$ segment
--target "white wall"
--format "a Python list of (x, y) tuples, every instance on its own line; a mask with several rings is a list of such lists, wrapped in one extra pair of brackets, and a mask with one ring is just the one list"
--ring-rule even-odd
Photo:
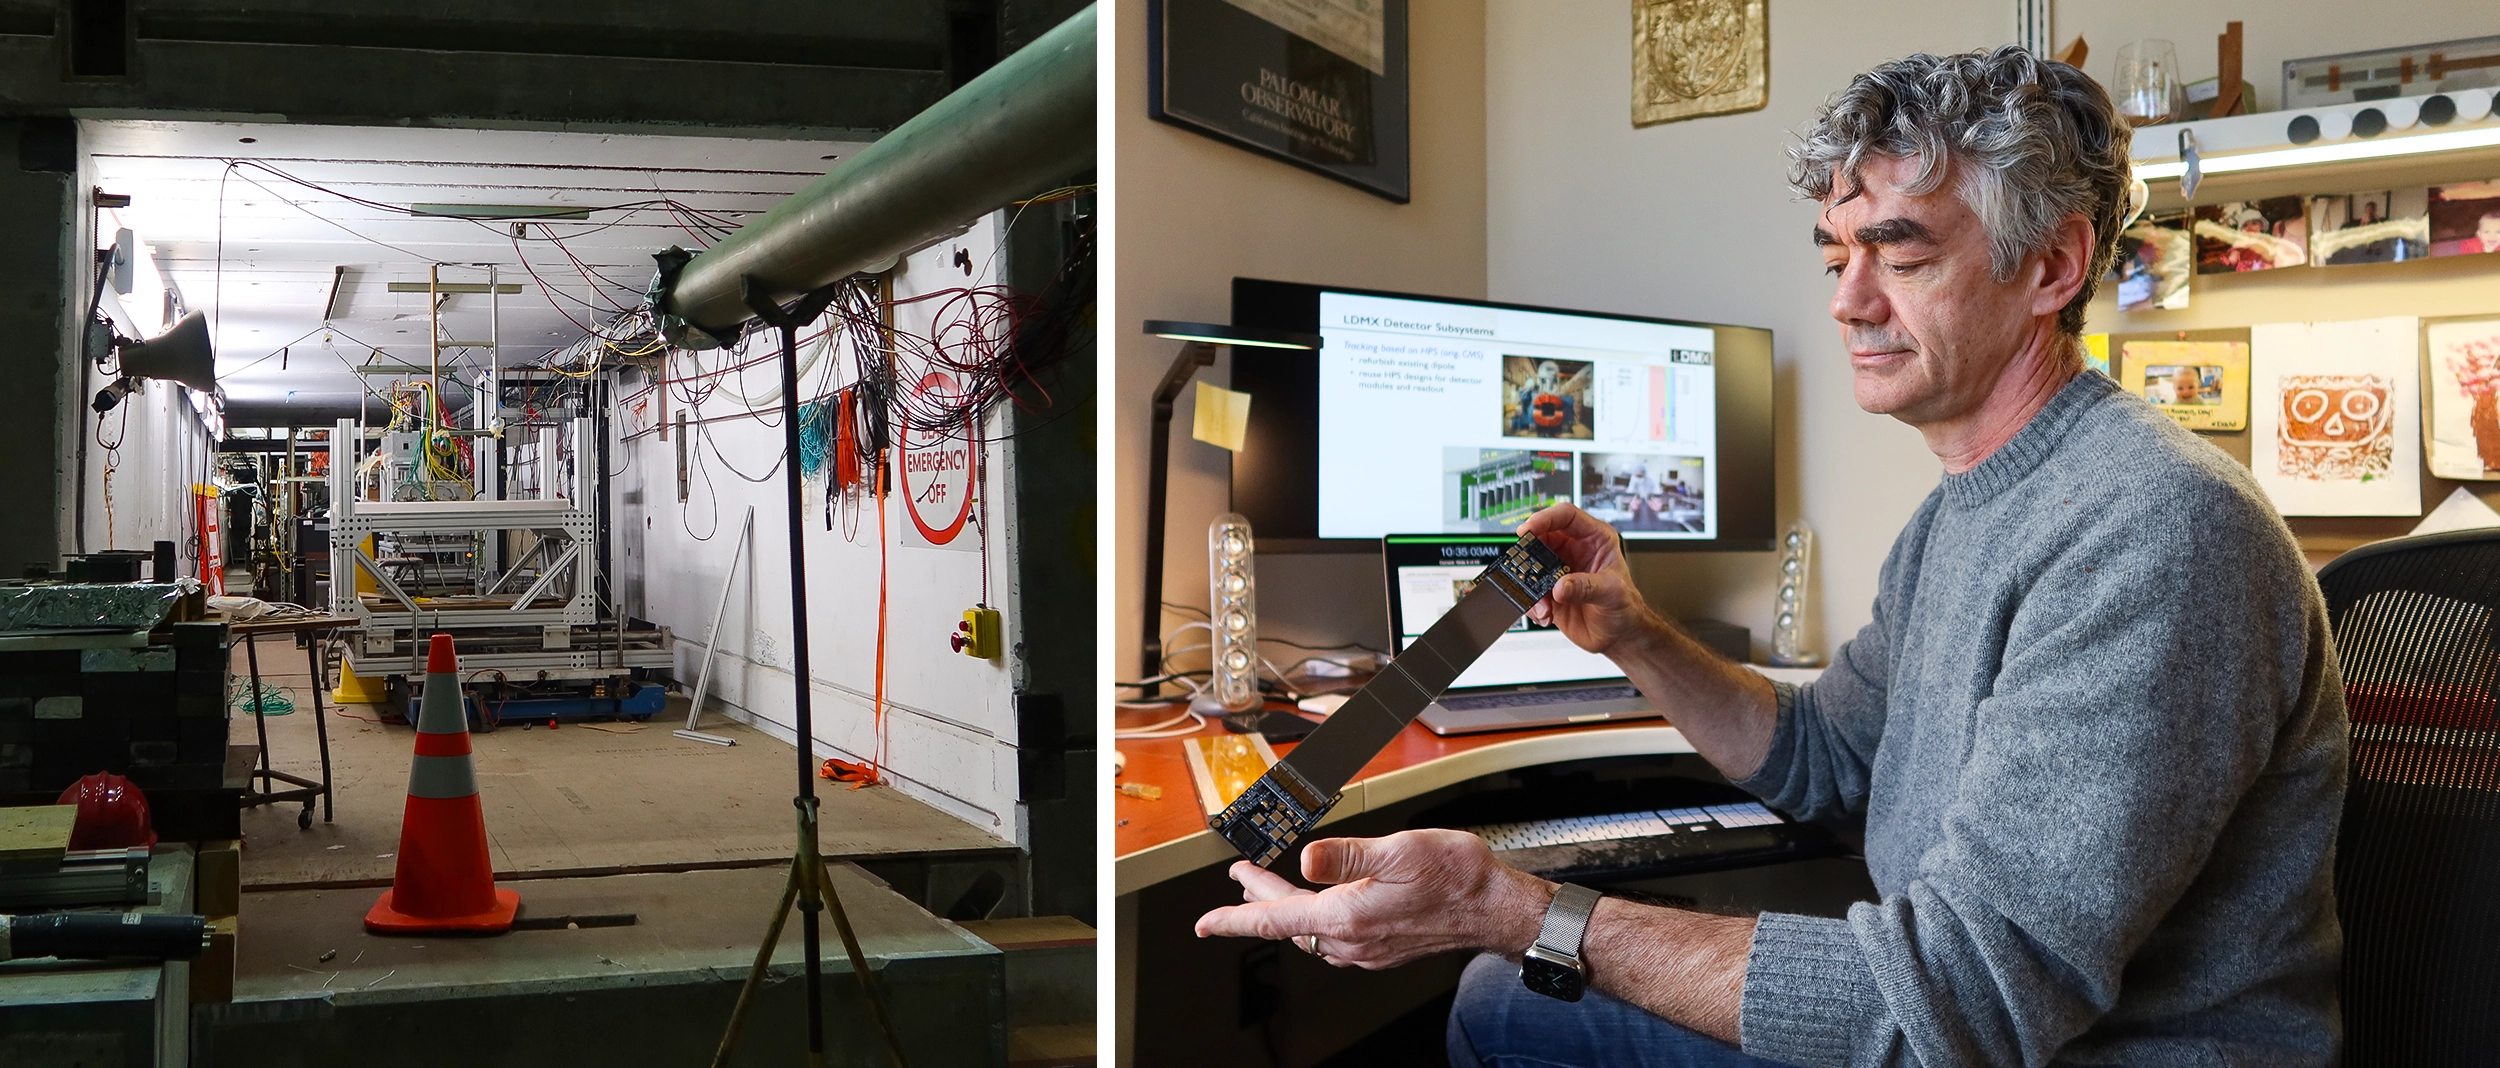
[[(100, 416), (82, 405), (76, 412), (88, 436), (85, 480), (87, 551), (149, 549), (157, 539), (175, 541), (179, 574), (197, 575), (197, 544), (193, 486), (211, 482), (210, 443), (201, 418), (192, 407), (185, 387), (168, 381), (147, 381), (111, 412)], [(236, 532), (220, 532), (227, 541), (226, 561), (233, 564), (239, 542)], [(88, 397), (110, 381), (89, 371)], [(119, 442), (118, 450), (107, 450), (94, 439), (101, 422), (104, 442)], [(227, 518), (220, 501), (215, 521), (224, 528)]]
[[(708, 424), (687, 443), (703, 457), (683, 506), (676, 496), (677, 417), (684, 403), (673, 395), (666, 404), (670, 440), (647, 432), (662, 412), (649, 398), (627, 408), (619, 422), (628, 441), (611, 465), (619, 571), (640, 575), (639, 602), (627, 584), (627, 607), (676, 631), (678, 677), (693, 686), (746, 508), (754, 506), (754, 539), (734, 578), (712, 681), (713, 708), (795, 740), (785, 489), (775, 462), (784, 449), (776, 399), (766, 406), (771, 424), (739, 417)], [(982, 597), (981, 553), (911, 544), (899, 489), (888, 501), (884, 545), (887, 573), (887, 775), (900, 790), (1012, 843), (1026, 841), (1018, 788), (1012, 667), (956, 654), (946, 643), (962, 613)], [(816, 754), (860, 761), (872, 748), (881, 540), (874, 501), (826, 529), (823, 485), (811, 480), (803, 498)], [(959, 237), (911, 257), (895, 275), (896, 297), (986, 281), (995, 276), (996, 215)], [(973, 511), (990, 520), (990, 604), (1005, 610), (1012, 595), (1007, 502), (1012, 499), (1004, 447), (988, 447), (990, 505)], [(779, 364), (768, 359), (726, 383), (728, 390), (755, 397), (776, 387)], [(852, 382), (847, 354), (829, 385), (814, 374), (802, 379), (802, 400)], [(688, 418), (731, 416), (745, 408), (722, 391)], [(897, 327), (926, 329), (933, 304), (899, 308)], [(958, 247), (991, 270), (971, 280), (949, 262)], [(777, 333), (765, 329), (749, 345), (750, 359), (778, 351)], [(702, 356), (705, 369), (735, 362), (716, 350)], [(969, 527), (958, 545), (978, 543)], [(680, 356), (674, 374), (693, 372)]]
[[(1113, 351), (1114, 600), (1107, 606), (1116, 630), (1112, 665), (1116, 678), (1134, 678), (1138, 667), (1149, 400), (1179, 345), (1140, 333), (1143, 319), (1229, 322), (1231, 279), (1244, 276), (1482, 298), (1485, 284), (1485, 45), (1482, 0), (1421, 0), (1410, 5), (1411, 203), (1402, 204), (1146, 117), (1145, 0), (1117, 0), (1109, 48), (1115, 61), (1112, 117), (1115, 292), (1102, 327)], [(1374, 554), (1261, 555), (1261, 634), (1312, 643), (1385, 641), (1385, 607), (1378, 561)], [(1229, 454), (1189, 437), (1193, 395), (1183, 392), (1173, 431), (1164, 600), (1204, 606), (1208, 593), (1203, 531), (1229, 505)], [(1229, 381), (1229, 365), (1221, 363), (1200, 376), (1219, 385)], [(1167, 615), (1166, 630), (1189, 617)]]
[[(1826, 313), (1832, 287), (1807, 239), (1813, 212), (1787, 189), (1784, 150), (1822, 102), (1854, 73), (1899, 55), (1993, 46), (2014, 36), (2012, 0), (1933, 0), (1875, 6), (1811, 0), (1770, 4), (1770, 103), (1764, 110), (1635, 129), (1630, 125), (1630, 5), (1620, 0), (1487, 0), (1488, 283), (1492, 298), (1770, 327), (1776, 336), (1780, 522), (1801, 516), (1819, 532), (1820, 649), (1827, 652), (1869, 619), (1878, 566), (1902, 523), (1936, 482), (1941, 468), (1909, 428), (1857, 410), (1835, 325)], [(2370, 7), (2306, 0), (2251, 7), (2142, 1), (2057, 4), (2054, 35), (2060, 47), (2080, 31), (2094, 49), (2085, 69), (2106, 81), (2119, 43), (2142, 36), (2174, 40), (2190, 78), (2213, 73), (2213, 39), (2230, 17), (2246, 19), (2246, 71), (2264, 108), (2278, 100), (2280, 62), (2293, 57), (2500, 33), (2500, 11), (2484, 0), (2434, 0)], [(1644, 588), (1674, 614), (1715, 616), (1752, 627), (1760, 650), (1771, 618), (1770, 554), (1650, 555), (1639, 566)], [(2152, 327), (2115, 320), (2104, 300), (2093, 329), (2189, 328), (2308, 317), (2323, 281), (2312, 277), (2256, 297), (2226, 297)], [(2410, 299), (2405, 279), (2379, 279), (2377, 292), (2340, 291), (2329, 302), (2340, 308)], [(2489, 273), (2458, 285), (2490, 284)]]
[[(94, 396), (120, 376), (101, 373), (94, 364), (80, 360), (65, 369), (65, 388), (77, 399), (64, 418), (72, 444), (63, 454), (75, 470), (63, 504), (66, 552), (151, 548), (158, 539), (175, 542), (178, 574), (199, 576), (200, 547), (193, 489), (213, 482), (212, 440), (187, 386), (170, 381), (141, 379), (113, 410), (99, 415), (88, 406)], [(98, 305), (122, 337), (154, 338), (172, 325), (164, 316), (164, 285), (141, 235), (141, 252), (133, 266), (135, 289), (126, 299), (106, 288)], [(221, 501), (214, 512), (227, 564), (237, 561), (241, 532), (224, 531), (227, 515)], [(81, 282), (76, 316), (83, 329), (92, 278)], [(101, 240), (109, 246), (120, 219), (106, 211)]]

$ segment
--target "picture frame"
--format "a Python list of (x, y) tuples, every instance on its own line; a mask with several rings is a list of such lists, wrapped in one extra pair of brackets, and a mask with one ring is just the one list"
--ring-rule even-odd
[(2131, 338), (2120, 342), (2117, 379), (2123, 388), (2147, 400), (2188, 430), (2203, 432), (2233, 432), (2247, 430), (2249, 415), (2249, 342), (2244, 338), (2215, 340), (2177, 340), (2158, 338)]
[(1631, 121), (1635, 128), (1688, 119), (1763, 109), (1768, 104), (1768, 6), (1766, 0), (1634, 0)]
[(2500, 481), (2500, 313), (2422, 318), (2421, 322), (2423, 435), (2429, 471), (2436, 477), (2465, 481)]
[(1400, 204), (1411, 201), (1409, 125), (1408, 0), (1147, 0), (1148, 117), (1334, 179)]

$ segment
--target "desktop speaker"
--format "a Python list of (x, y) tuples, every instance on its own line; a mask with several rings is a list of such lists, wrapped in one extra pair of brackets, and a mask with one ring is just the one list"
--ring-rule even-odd
[(1257, 643), (1252, 531), (1248, 520), (1238, 513), (1226, 513), (1212, 522), (1208, 529), (1210, 586), (1209, 621), (1213, 633), (1211, 655), (1212, 680), (1202, 699), (1231, 713), (1260, 707), (1262, 700), (1257, 683), (1260, 660)]
[(205, 393), (216, 389), (212, 346), (204, 315), (196, 311), (187, 315), (171, 329), (153, 339), (121, 343), (121, 365), (124, 375), (177, 381)]
[(1801, 521), (1792, 524), (1781, 540), (1779, 586), (1776, 598), (1770, 662), (1775, 666), (1808, 667), (1819, 665), (1822, 659), (1807, 647), (1805, 640), (1805, 620), (1809, 605), (1810, 569), (1813, 535), (1809, 527)]

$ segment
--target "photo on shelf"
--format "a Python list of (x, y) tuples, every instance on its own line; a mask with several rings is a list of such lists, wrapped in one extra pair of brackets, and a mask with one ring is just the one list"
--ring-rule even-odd
[(2421, 514), (2420, 481), (2419, 321), (2410, 316), (2355, 321), (2261, 324), (2251, 328), (2250, 460), (2254, 476), (2281, 513), (2288, 516), (2415, 516)]
[(1702, 531), (1706, 522), (1704, 460), (1699, 457), (1628, 453), (1589, 453), (1583, 455), (1579, 506), (1595, 517), (1624, 531)]
[(1538, 510), (1570, 499), (1574, 480), (1574, 455), (1568, 452), (1450, 447), (1443, 448), (1444, 482), (1442, 532), (1508, 533)]
[(1595, 437), (1595, 418), (1591, 398), (1594, 365), (1592, 361), (1516, 355), (1503, 356), (1504, 381), (1501, 437), (1591, 440)]
[(2184, 212), (2148, 215), (2121, 233), (2118, 252), (2120, 310), (2179, 310), (2189, 307), (2190, 281), (2195, 265), (2194, 241), (2186, 229), (2190, 217)]
[(2422, 340), (2427, 368), (2428, 466), (2434, 476), (2463, 480), (2500, 480), (2500, 314), (2424, 320)]
[(2429, 256), (2436, 257), (2500, 253), (2500, 179), (2432, 187), (2429, 195), (2430, 241)]
[(2196, 239), (2197, 274), (2246, 272), (2304, 265), (2307, 261), (2308, 226), (2302, 198), (2295, 195), (2201, 206), (2194, 209), (2192, 231)]
[(2427, 187), (2309, 197), (2307, 211), (2311, 264), (2334, 266), (2414, 260), (2428, 256), (2430, 225)]
[(2158, 407), (2184, 428), (2196, 431), (2227, 432), (2243, 430), (2247, 427), (2249, 347), (2246, 341), (2162, 341), (2128, 340), (2121, 342), (2119, 383)]

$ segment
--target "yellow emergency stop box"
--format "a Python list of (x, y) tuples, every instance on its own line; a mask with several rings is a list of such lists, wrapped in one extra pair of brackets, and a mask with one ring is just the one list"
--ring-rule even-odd
[(987, 660), (999, 659), (1000, 649), (1001, 615), (997, 609), (978, 607), (964, 611), (956, 631), (949, 640), (955, 650), (966, 655)]

